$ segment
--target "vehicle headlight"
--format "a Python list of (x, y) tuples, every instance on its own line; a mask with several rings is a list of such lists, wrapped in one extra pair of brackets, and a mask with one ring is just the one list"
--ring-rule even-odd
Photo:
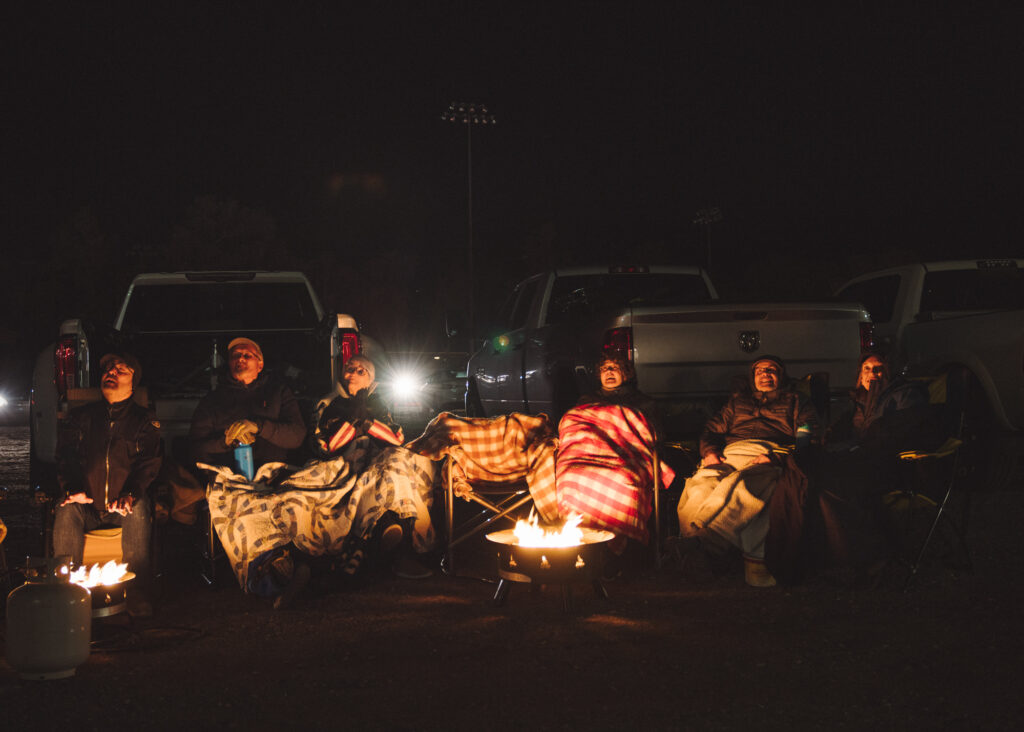
[(0, 393), (0, 408), (5, 408), (8, 404), (8, 400), (4, 394)]
[(393, 379), (392, 386), (393, 396), (397, 399), (407, 399), (412, 397), (418, 393), (419, 389), (419, 381), (412, 373), (403, 373), (398, 375)]

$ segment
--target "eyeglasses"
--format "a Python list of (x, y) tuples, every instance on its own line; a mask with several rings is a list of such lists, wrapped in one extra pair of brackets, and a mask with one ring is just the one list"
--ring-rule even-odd
[(612, 372), (621, 373), (622, 369), (618, 365), (614, 364), (608, 364), (602, 365), (599, 369), (599, 373), (603, 373)]
[(761, 375), (768, 375), (779, 376), (779, 371), (777, 368), (769, 366), (770, 367), (761, 367), (755, 368), (754, 373), (756, 376)]
[(369, 372), (362, 366), (357, 365), (353, 366), (347, 366), (344, 371), (345, 374), (350, 374), (367, 375)]

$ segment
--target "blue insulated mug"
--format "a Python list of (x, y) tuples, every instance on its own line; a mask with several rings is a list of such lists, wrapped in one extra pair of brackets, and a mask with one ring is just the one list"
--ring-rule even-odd
[(254, 473), (253, 447), (251, 445), (237, 445), (234, 449), (234, 458), (236, 467), (238, 472), (246, 477), (248, 481), (253, 481)]

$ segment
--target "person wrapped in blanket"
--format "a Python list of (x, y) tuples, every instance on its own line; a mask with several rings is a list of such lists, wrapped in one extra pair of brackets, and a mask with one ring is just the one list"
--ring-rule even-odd
[[(335, 390), (320, 400), (314, 413), (314, 431), (311, 437), (311, 448), (317, 458), (328, 461), (342, 456), (349, 464), (351, 472), (361, 474), (395, 450), (405, 451), (402, 446), (405, 441), (401, 426), (394, 422), (388, 409), (378, 393), (373, 361), (362, 355), (355, 355), (347, 362)], [(397, 577), (422, 580), (433, 573), (417, 559), (412, 537), (431, 535), (429, 514), (431, 485), (419, 485), (417, 491), (421, 499), (414, 507), (409, 501), (398, 501), (402, 506), (385, 506), (376, 528), (381, 552), (394, 553), (392, 568)], [(421, 540), (414, 544), (423, 551), (430, 549)], [(413, 482), (423, 483), (418, 473)]]
[[(559, 516), (565, 517), (574, 512), (583, 515), (583, 525), (610, 531), (617, 536), (609, 545), (613, 555), (604, 568), (606, 578), (615, 577), (631, 559), (626, 548), (648, 543), (650, 534), (648, 523), (652, 510), (654, 481), (652, 456), (660, 431), (654, 401), (636, 387), (634, 370), (629, 362), (614, 355), (602, 355), (594, 364), (599, 386), (593, 393), (583, 396), (559, 422), (559, 448), (556, 463), (556, 474)], [(660, 475), (662, 489), (670, 484), (675, 476), (672, 468), (661, 462)]]
[(786, 465), (786, 459), (779, 456), (780, 448), (793, 448), (820, 441), (821, 426), (812, 402), (790, 387), (783, 360), (773, 356), (764, 356), (752, 362), (747, 378), (719, 412), (707, 422), (700, 441), (701, 466), (686, 482), (677, 508), (682, 536), (700, 539), (706, 549), (722, 551), (732, 545), (743, 551), (746, 584), (757, 587), (773, 586), (777, 583), (765, 564), (765, 544), (769, 528), (769, 502)]

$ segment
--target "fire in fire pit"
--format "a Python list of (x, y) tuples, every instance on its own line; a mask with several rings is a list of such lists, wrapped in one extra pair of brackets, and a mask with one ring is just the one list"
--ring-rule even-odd
[(127, 607), (126, 596), (128, 582), (135, 577), (134, 573), (127, 571), (127, 564), (121, 563), (112, 560), (101, 566), (96, 563), (89, 568), (80, 567), (70, 573), (70, 581), (90, 590), (92, 597), (92, 614), (94, 618), (114, 615), (124, 611)]
[(571, 582), (590, 581), (599, 597), (606, 598), (607, 594), (599, 578), (604, 564), (604, 549), (601, 545), (614, 538), (612, 532), (580, 528), (581, 516), (573, 513), (560, 530), (554, 531), (540, 527), (536, 517), (531, 514), (530, 521), (518, 521), (515, 529), (495, 532), (487, 535), (488, 540), (498, 545), (498, 570), (500, 581), (493, 600), (496, 605), (503, 605), (512, 582), (562, 585), (563, 608), (568, 611), (572, 605)]

